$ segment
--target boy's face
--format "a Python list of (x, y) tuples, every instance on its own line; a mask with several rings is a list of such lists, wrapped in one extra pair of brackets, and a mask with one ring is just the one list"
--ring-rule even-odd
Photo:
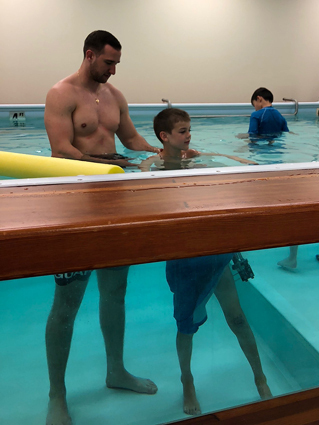
[(182, 121), (175, 124), (173, 129), (171, 133), (162, 132), (161, 137), (163, 141), (168, 143), (170, 146), (175, 148), (179, 150), (186, 150), (189, 148), (189, 144), (191, 139), (191, 133), (190, 135), (191, 128), (189, 120), (186, 122)]

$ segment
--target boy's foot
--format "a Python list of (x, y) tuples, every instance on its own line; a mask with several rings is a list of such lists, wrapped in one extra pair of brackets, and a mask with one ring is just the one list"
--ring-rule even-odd
[(192, 379), (188, 381), (184, 380), (183, 385), (183, 409), (185, 414), (192, 415), (199, 415), (201, 414), (201, 410), (200, 405), (197, 399), (196, 394), (195, 388), (193, 383), (193, 379)]
[(255, 383), (259, 394), (261, 398), (261, 399), (265, 400), (273, 397), (269, 387), (266, 380), (266, 377), (264, 377), (260, 379), (255, 379)]
[(317, 253), (316, 258), (318, 262), (319, 260), (319, 255)]
[(277, 265), (285, 269), (292, 270), (294, 270), (297, 266), (297, 260), (293, 260), (288, 257), (278, 262)]
[(148, 379), (140, 378), (130, 374), (126, 371), (123, 372), (116, 375), (111, 373), (108, 376), (106, 380), (106, 384), (108, 388), (119, 389), (124, 389), (133, 391), (138, 393), (151, 394), (155, 394), (158, 389), (155, 383)]
[(72, 425), (72, 421), (68, 411), (66, 400), (63, 396), (62, 398), (51, 399), (49, 403), (48, 410), (47, 418), (46, 421), (46, 425)]

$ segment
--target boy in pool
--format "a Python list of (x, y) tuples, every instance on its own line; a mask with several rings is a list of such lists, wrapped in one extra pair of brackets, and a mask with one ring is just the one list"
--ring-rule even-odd
[[(166, 266), (166, 275), (169, 286), (174, 295), (174, 315), (178, 328), (176, 341), (177, 351), (181, 372), (181, 380), (183, 387), (183, 407), (185, 414), (196, 415), (201, 413), (200, 405), (197, 399), (191, 367), (192, 346), (193, 336), (206, 320), (207, 316), (205, 306), (214, 292), (224, 313), (227, 323), (236, 336), (243, 351), (253, 371), (256, 386), (261, 398), (265, 399), (272, 396), (262, 369), (255, 338), (240, 305), (232, 273), (228, 265), (234, 254), (221, 254), (208, 256), (167, 261)], [(154, 130), (156, 135), (164, 144), (163, 157), (170, 167), (174, 163), (178, 169), (181, 162), (186, 158), (191, 158), (199, 154), (199, 152), (188, 149), (190, 140), (190, 116), (184, 111), (173, 108), (168, 108), (159, 113), (154, 119)]]
[(192, 158), (204, 155), (209, 156), (222, 156), (244, 164), (252, 164), (256, 165), (258, 163), (235, 156), (216, 153), (202, 153), (193, 149), (189, 149), (190, 139), (191, 139), (190, 130), (190, 118), (187, 112), (176, 108), (168, 108), (161, 111), (154, 119), (154, 130), (157, 137), (163, 145), (163, 148), (159, 154), (150, 157), (140, 163), (139, 168), (143, 171), (149, 171), (153, 163), (159, 169), (174, 170), (184, 168), (189, 168), (193, 165), (191, 161)]
[(271, 145), (274, 141), (273, 139), (279, 136), (283, 132), (289, 132), (286, 119), (272, 106), (273, 100), (273, 95), (267, 88), (261, 87), (256, 90), (252, 95), (251, 102), (256, 111), (251, 114), (250, 120), (248, 134), (239, 134), (237, 138), (250, 138), (250, 142), (255, 142), (259, 139), (267, 140)]
[[(266, 140), (272, 145), (274, 142), (274, 138), (278, 137), (283, 132), (289, 132), (286, 119), (282, 116), (278, 110), (274, 109), (272, 105), (273, 101), (273, 94), (268, 89), (261, 87), (254, 92), (251, 98), (251, 102), (256, 111), (251, 114), (248, 134), (239, 134), (237, 138), (250, 138), (250, 142), (255, 142), (259, 139)], [(289, 256), (277, 263), (282, 268), (291, 270), (297, 268), (297, 256), (298, 246), (291, 246)]]

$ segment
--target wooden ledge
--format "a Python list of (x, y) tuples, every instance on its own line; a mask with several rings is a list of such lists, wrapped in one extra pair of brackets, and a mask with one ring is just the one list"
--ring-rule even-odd
[[(319, 388), (313, 389), (284, 396), (260, 402), (218, 412), (198, 417), (192, 418), (187, 421), (187, 425), (212, 425), (216, 424), (223, 425), (318, 425), (319, 421)], [(174, 422), (175, 425), (180, 425), (185, 424), (185, 421)]]
[(0, 279), (7, 279), (105, 267), (165, 260), (200, 255), (257, 249), (295, 244), (319, 242), (319, 170), (258, 173), (230, 175), (168, 178), (153, 180), (142, 180), (28, 187), (0, 188)]

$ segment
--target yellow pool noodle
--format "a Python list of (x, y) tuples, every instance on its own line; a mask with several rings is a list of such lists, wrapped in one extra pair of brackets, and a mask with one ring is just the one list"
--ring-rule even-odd
[(125, 172), (121, 167), (111, 164), (105, 164), (59, 158), (38, 156), (26, 154), (22, 154), (0, 151), (0, 176), (19, 178), (30, 178), (53, 177), (68, 176), (89, 175), (123, 173)]

